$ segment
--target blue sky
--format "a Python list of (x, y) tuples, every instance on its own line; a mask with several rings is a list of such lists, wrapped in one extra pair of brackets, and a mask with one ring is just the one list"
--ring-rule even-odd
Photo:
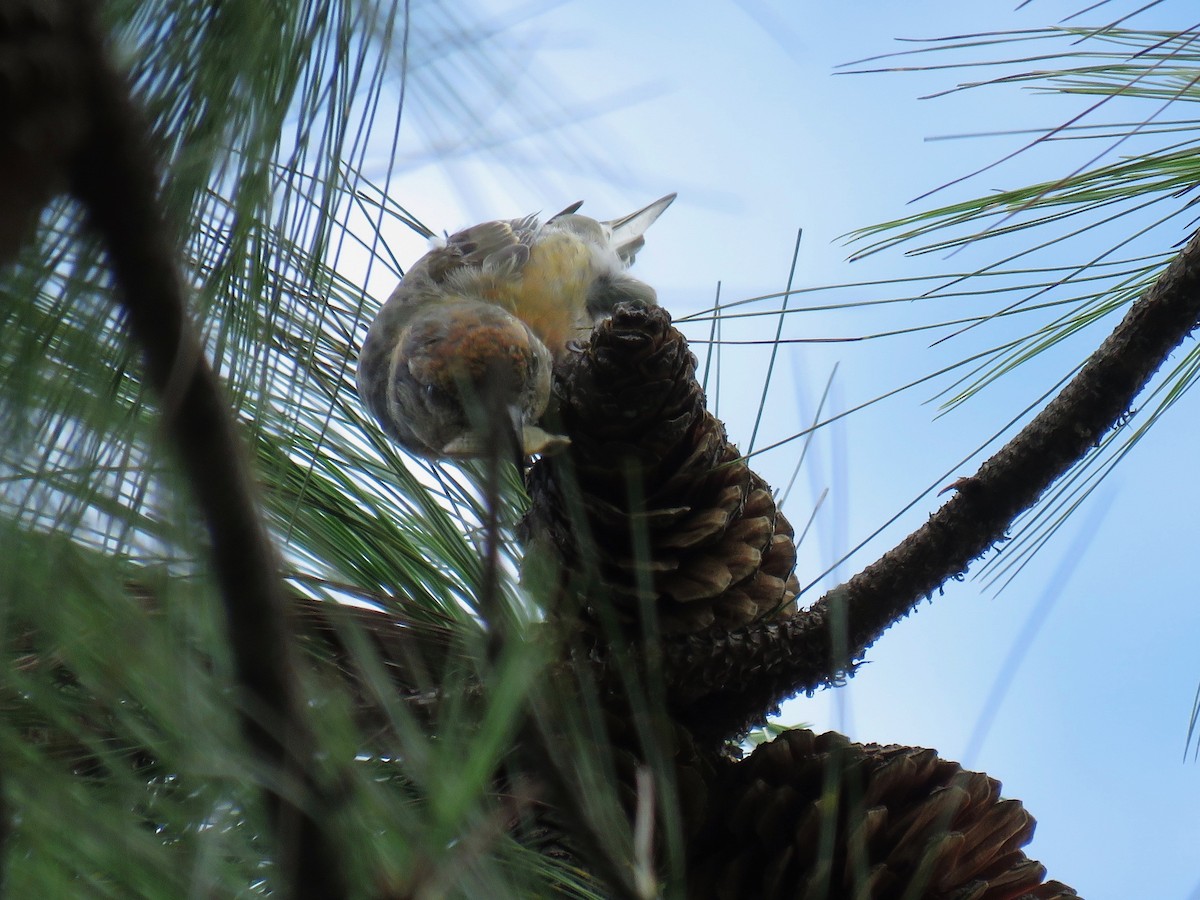
[[(469, 145), (448, 165), (431, 163), (430, 138), (411, 117), (394, 161), (376, 157), (371, 174), (392, 170), (392, 195), (437, 230), (586, 201), (585, 212), (616, 216), (672, 190), (680, 199), (654, 227), (636, 267), (678, 319), (710, 305), (719, 281), (724, 303), (784, 288), (797, 228), (804, 228), (795, 285), (804, 287), (968, 269), (1001, 256), (999, 247), (974, 247), (957, 256), (908, 259), (893, 250), (850, 265), (841, 234), (914, 211), (913, 197), (1019, 148), (1022, 136), (932, 141), (928, 137), (1057, 124), (1081, 104), (1007, 88), (919, 100), (976, 74), (960, 72), (835, 75), (836, 65), (901, 48), (894, 39), (1047, 26), (1087, 3), (1035, 2), (1016, 12), (1011, 4), (634, 3), (617, 0), (603, 4), (564, 3), (521, 14), (509, 32), (524, 47), (509, 97), (480, 107), (483, 128), (520, 131), (522, 110), (556, 98), (569, 122), (485, 152)], [(998, 778), (1040, 821), (1029, 853), (1091, 900), (1200, 897), (1200, 766), (1184, 759), (1187, 724), (1199, 675), (1193, 650), (1200, 619), (1191, 572), (1195, 541), (1190, 512), (1200, 506), (1200, 484), (1192, 472), (1200, 420), (1185, 397), (1010, 585), (998, 593), (973, 580), (954, 584), (884, 635), (848, 687), (787, 704), (781, 720), (840, 730), (857, 740), (924, 745)], [(963, 460), (1002, 424), (1065, 374), (1115, 324), (1109, 319), (939, 419), (929, 389), (909, 391), (819, 432), (784, 509), (799, 527), (828, 488), (801, 555), (800, 579), (805, 584), (929, 488), (975, 469)], [(811, 419), (834, 364), (833, 410), (849, 408), (996, 340), (995, 332), (931, 349), (928, 335), (836, 344), (786, 344), (779, 353), (758, 445), (786, 436)], [(788, 317), (786, 336), (850, 335), (963, 314), (965, 300)], [(722, 349), (720, 410), (736, 443), (747, 448), (770, 350), (731, 346)], [(946, 201), (1061, 174), (1088, 159), (1098, 147), (1069, 144), (1030, 154), (944, 195)], [(940, 501), (931, 492), (809, 594), (807, 600), (863, 567), (924, 520)], [(757, 457), (760, 471), (779, 489), (791, 480), (799, 443)], [(1182, 2), (1167, 2), (1133, 25), (1186, 27), (1194, 14)], [(771, 338), (778, 319), (767, 317), (726, 324), (727, 338)], [(396, 232), (388, 240), (402, 261), (424, 252), (422, 240)], [(851, 291), (798, 298), (794, 305), (851, 299)], [(1126, 9), (1109, 3), (1083, 22), (1096, 25)], [(370, 289), (382, 298), (392, 286), (382, 273)], [(687, 333), (703, 340), (709, 325), (696, 323)], [(1185, 235), (1171, 231), (1156, 250)], [(517, 7), (494, 3), (501, 18)]]

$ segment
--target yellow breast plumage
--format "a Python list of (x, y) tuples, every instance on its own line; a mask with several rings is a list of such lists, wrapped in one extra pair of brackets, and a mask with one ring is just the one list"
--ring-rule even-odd
[(555, 232), (535, 241), (530, 250), (530, 257), (517, 280), (508, 282), (503, 298), (497, 298), (505, 308), (529, 325), (556, 358), (563, 352), (568, 341), (585, 336), (594, 323), (594, 318), (587, 305), (588, 291), (595, 278), (592, 253), (584, 241), (567, 232)]

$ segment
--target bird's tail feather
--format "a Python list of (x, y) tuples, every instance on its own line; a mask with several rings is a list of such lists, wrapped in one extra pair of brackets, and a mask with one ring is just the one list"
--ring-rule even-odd
[(630, 214), (602, 223), (610, 229), (612, 234), (611, 245), (626, 265), (632, 263), (636, 254), (645, 243), (644, 233), (675, 199), (677, 194), (671, 193)]

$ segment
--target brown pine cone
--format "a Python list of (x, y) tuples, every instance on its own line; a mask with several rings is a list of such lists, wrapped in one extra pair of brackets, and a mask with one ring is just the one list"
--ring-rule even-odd
[(728, 764), (714, 789), (713, 813), (702, 834), (692, 845), (687, 895), (694, 900), (738, 900), (742, 898), (854, 898), (858, 900), (1063, 900), (1078, 894), (1056, 881), (1044, 882), (1045, 868), (1020, 850), (1033, 836), (1035, 821), (1019, 801), (1000, 799), (1001, 783), (983, 774), (965, 771), (957, 763), (939, 758), (934, 750), (894, 745), (854, 744), (839, 734), (793, 730), (760, 747), (744, 761)]
[(528, 475), (532, 506), (525, 523), (527, 570), (558, 584), (558, 614), (573, 614), (573, 602), (585, 623), (601, 620), (598, 597), (610, 598), (619, 625), (637, 623), (641, 601), (652, 601), (664, 634), (694, 633), (711, 627), (732, 628), (791, 609), (797, 588), (792, 527), (776, 506), (769, 489), (728, 441), (722, 424), (706, 410), (704, 394), (696, 377), (696, 360), (664, 308), (625, 303), (595, 329), (589, 341), (557, 366), (554, 388), (558, 419), (551, 427), (571, 438), (566, 453), (536, 462)]

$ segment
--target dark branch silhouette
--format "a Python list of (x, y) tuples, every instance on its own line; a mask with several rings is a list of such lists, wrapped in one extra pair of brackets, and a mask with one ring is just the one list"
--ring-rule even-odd
[(0, 62), (15, 87), (0, 103), (7, 135), (0, 139), (0, 161), (14, 162), (0, 176), (16, 183), (13, 192), (5, 182), (0, 205), (0, 254), (10, 255), (44, 201), (63, 185), (82, 203), (88, 223), (102, 238), (134, 339), (143, 352), (148, 379), (160, 396), (166, 430), (174, 443), (209, 531), (216, 575), (224, 603), (245, 734), (252, 747), (270, 766), (268, 805), (276, 832), (284, 896), (334, 898), (345, 895), (344, 874), (333, 845), (326, 813), (330, 804), (313, 775), (314, 740), (305, 724), (277, 556), (260, 515), (246, 457), (220, 383), (202, 353), (199, 337), (188, 320), (176, 252), (157, 200), (156, 163), (124, 79), (109, 65), (90, 2), (83, 0), (0, 0)]

